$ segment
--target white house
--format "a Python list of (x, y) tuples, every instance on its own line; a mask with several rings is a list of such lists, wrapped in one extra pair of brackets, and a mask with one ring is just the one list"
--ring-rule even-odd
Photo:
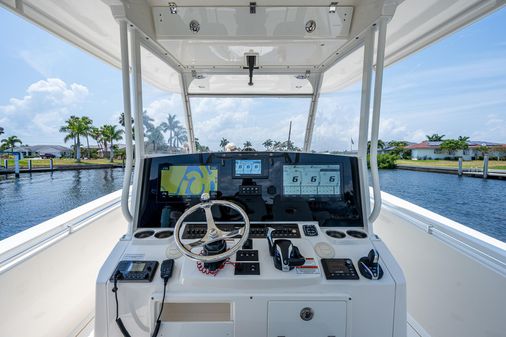
[(489, 152), (489, 157), (502, 157), (506, 156), (506, 144), (481, 141), (467, 141), (468, 149), (464, 150), (458, 150), (454, 151), (442, 150), (441, 147), (442, 141), (424, 141), (420, 143), (408, 146), (405, 148), (411, 150), (411, 158), (414, 160), (441, 159), (446, 159), (450, 158), (452, 159), (461, 157), (465, 160), (473, 160), (479, 158), (483, 154), (476, 149), (481, 146), (486, 146), (490, 148), (502, 147), (505, 150), (493, 151)]
[(14, 150), (16, 152), (21, 152), (23, 157), (28, 156), (28, 157), (41, 156), (48, 154), (53, 155), (57, 158), (66, 157), (70, 157), (73, 151), (69, 148), (64, 146), (58, 145), (35, 145), (33, 146), (25, 146), (15, 147)]

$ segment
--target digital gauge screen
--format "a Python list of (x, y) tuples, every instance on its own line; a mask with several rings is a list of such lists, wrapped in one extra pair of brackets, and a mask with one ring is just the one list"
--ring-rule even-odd
[(283, 165), (283, 194), (286, 196), (341, 196), (341, 174), (340, 165)]
[(241, 176), (248, 175), (246, 176), (255, 175), (261, 175), (262, 173), (262, 163), (260, 159), (257, 159), (253, 160), (235, 160), (235, 175), (237, 176)]
[(175, 196), (185, 196), (187, 197), (196, 196), (200, 197), (202, 193), (207, 193), (216, 192), (218, 189), (218, 170), (215, 166), (199, 165), (172, 165), (174, 166), (162, 167), (159, 174), (159, 197), (165, 198)]

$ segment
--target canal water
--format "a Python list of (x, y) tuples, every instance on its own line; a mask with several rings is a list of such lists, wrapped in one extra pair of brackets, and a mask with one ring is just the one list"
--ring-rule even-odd
[[(504, 209), (506, 202), (506, 181), (461, 177), (455, 175), (398, 170), (381, 170), (380, 175), (382, 190), (404, 199), (506, 242), (506, 220)], [(0, 176), (0, 240), (95, 199), (122, 188), (123, 169), (101, 169), (99, 170), (65, 171), (45, 173), (22, 174), (20, 178)]]

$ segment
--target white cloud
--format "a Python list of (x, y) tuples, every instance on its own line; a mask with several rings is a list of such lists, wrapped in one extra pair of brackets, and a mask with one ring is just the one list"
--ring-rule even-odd
[(165, 98), (155, 100), (150, 103), (145, 109), (149, 117), (153, 118), (156, 126), (166, 121), (169, 114), (176, 114), (183, 126), (185, 125), (182, 105), (181, 96), (178, 94), (172, 94)]
[(15, 134), (19, 137), (26, 143), (33, 143), (50, 142), (61, 143), (61, 136), (58, 131), (59, 127), (63, 124), (65, 119), (69, 116), (76, 113), (79, 108), (79, 104), (85, 100), (89, 93), (88, 89), (84, 86), (76, 83), (68, 84), (62, 80), (57, 78), (50, 78), (46, 80), (41, 80), (32, 84), (27, 88), (25, 97), (19, 98), (11, 98), (7, 105), (0, 105), (0, 120), (7, 133), (11, 134)]

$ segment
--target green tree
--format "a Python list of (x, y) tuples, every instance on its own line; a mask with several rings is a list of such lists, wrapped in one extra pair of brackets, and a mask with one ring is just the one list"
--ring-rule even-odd
[[(101, 129), (97, 127), (92, 127), (89, 133), (92, 138), (96, 141), (98, 146), (100, 150), (104, 150), (103, 145), (103, 137)], [(101, 151), (102, 153), (104, 152), (102, 151)]]
[(480, 153), (482, 155), (480, 156), (485, 156), (485, 154), (488, 154), (490, 150), (488, 146), (484, 145), (481, 145), (476, 148), (476, 152)]
[(113, 162), (114, 156), (114, 141), (118, 141), (122, 139), (123, 130), (119, 130), (115, 125), (103, 125), (101, 128), (102, 134), (104, 139), (108, 142), (109, 142), (110, 148), (109, 154), (110, 156), (110, 162)]
[(180, 148), (184, 143), (188, 141), (187, 133), (185, 128), (180, 127), (174, 131), (174, 136), (173, 134), (174, 140), (174, 144), (176, 148)]
[(199, 152), (209, 152), (209, 147), (201, 144), (200, 143), (198, 139), (199, 138), (195, 138), (195, 143), (196, 151)]
[(245, 148), (248, 148), (252, 146), (252, 145), (251, 141), (245, 141), (243, 145)]
[(467, 142), (470, 138), (471, 137), (465, 136), (460, 136), (459, 135), (458, 140), (461, 141)]
[(79, 162), (81, 161), (81, 137), (86, 136), (91, 129), (89, 125), (87, 125), (87, 121), (75, 116), (72, 116), (64, 122), (67, 123), (59, 129), (61, 133), (67, 133), (63, 141), (67, 142), (72, 138), (74, 142), (74, 147), (76, 155), (76, 161)]
[(468, 146), (467, 142), (463, 140), (453, 139), (448, 139), (441, 142), (440, 149), (448, 151), (449, 155), (457, 151), (458, 150), (464, 150), (468, 148)]
[[(120, 125), (124, 128), (125, 128), (125, 116), (124, 112), (122, 112), (119, 117), (118, 121)], [(131, 120), (132, 130), (132, 139), (134, 139), (135, 141), (134, 124), (134, 119), (132, 116)]]
[(265, 148), (266, 150), (270, 150), (272, 148), (273, 144), (274, 143), (272, 139), (269, 139), (265, 140), (262, 144)]
[[(385, 142), (380, 139), (378, 139), (377, 146), (378, 149), (384, 149), (385, 147)], [(367, 146), (367, 151), (369, 154), (371, 146), (371, 141), (368, 141)]]
[(14, 147), (16, 147), (16, 144), (22, 145), (22, 141), (16, 136), (14, 135), (12, 136), (11, 136), (1, 140), (2, 146), (3, 148), (7, 149), (11, 149), (11, 152), (14, 152)]
[(426, 135), (427, 140), (430, 141), (442, 141), (445, 136), (446, 135), (433, 134), (431, 135)]
[(225, 152), (225, 148), (228, 143), (229, 145), (229, 143), (228, 139), (224, 138), (222, 138), (220, 142), (220, 146)]
[(168, 141), (169, 147), (175, 147), (174, 134), (175, 133), (177, 129), (181, 128), (181, 124), (180, 123), (177, 119), (177, 117), (174, 113), (174, 115), (169, 114), (167, 118), (167, 121), (162, 123), (160, 126), (161, 126), (163, 131), (165, 132), (169, 131), (169, 136)]
[(90, 158), (91, 158), (91, 152), (89, 142), (89, 138), (91, 135), (91, 134), (93, 127), (93, 120), (86, 116), (82, 116), (84, 117), (81, 117), (81, 122), (84, 123), (85, 127), (85, 134), (87, 146), (87, 157)]
[(153, 152), (155, 152), (161, 148), (164, 144), (165, 140), (162, 131), (162, 127), (160, 126), (156, 126), (158, 127), (153, 127), (148, 129), (146, 133), (147, 143), (153, 145)]

